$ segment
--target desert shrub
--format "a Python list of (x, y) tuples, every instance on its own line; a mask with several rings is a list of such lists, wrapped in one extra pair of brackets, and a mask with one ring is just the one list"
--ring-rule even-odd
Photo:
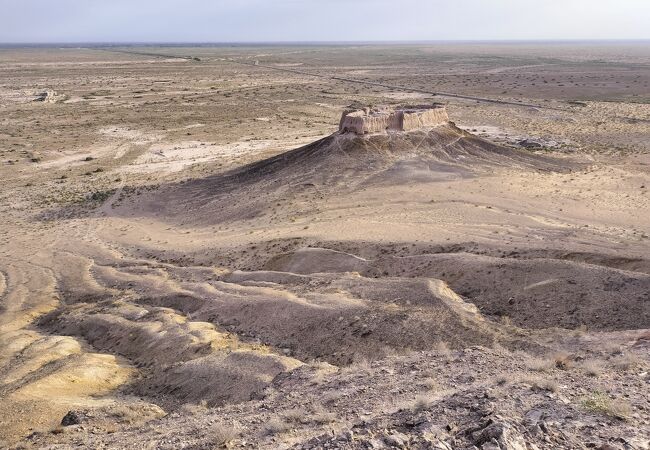
[(533, 390), (541, 390), (553, 392), (557, 392), (559, 388), (558, 384), (555, 380), (547, 378), (535, 377), (529, 377), (522, 379), (522, 383), (523, 382), (530, 385)]
[(603, 365), (601, 361), (595, 360), (588, 360), (583, 362), (581, 366), (585, 373), (589, 376), (596, 377), (601, 375), (603, 371)]
[(232, 426), (228, 426), (224, 424), (215, 424), (210, 431), (212, 441), (217, 448), (223, 448), (228, 446), (233, 440), (237, 438), (238, 434), (236, 428)]
[(570, 355), (566, 353), (558, 353), (553, 356), (553, 363), (555, 367), (562, 370), (566, 370), (570, 369), (573, 365), (573, 361), (571, 359)]
[(206, 412), (208, 408), (207, 407), (207, 402), (204, 400), (198, 404), (192, 403), (187, 403), (181, 406), (180, 410), (184, 413), (194, 415)]
[(420, 412), (430, 407), (432, 403), (432, 399), (428, 396), (422, 395), (416, 398), (413, 404), (411, 409), (415, 412)]
[(277, 417), (275, 417), (268, 420), (265, 426), (263, 431), (265, 435), (274, 435), (281, 434), (286, 432), (290, 430), (290, 425), (285, 421)]
[(623, 350), (621, 346), (620, 345), (612, 344), (606, 344), (602, 350), (605, 354), (612, 356), (618, 355), (622, 355), (623, 354)]
[(353, 374), (351, 373), (360, 374), (366, 372), (371, 369), (371, 364), (366, 358), (357, 356), (350, 365), (346, 366), (342, 369), (342, 373), (347, 374)]
[(307, 424), (311, 423), (322, 424), (331, 423), (336, 421), (336, 415), (327, 411), (321, 404), (315, 404), (317, 405), (312, 405), (308, 408), (295, 408), (290, 410), (283, 414), (284, 421), (287, 423), (294, 423)]
[(321, 401), (325, 404), (331, 404), (336, 402), (342, 398), (343, 396), (341, 392), (328, 392), (321, 397)]
[(432, 377), (426, 377), (421, 383), (422, 388), (427, 391), (434, 391), (438, 389), (439, 385), (436, 379)]
[(285, 421), (291, 423), (307, 423), (310, 413), (306, 409), (302, 408), (295, 408), (290, 410), (289, 410), (283, 414)]
[(618, 399), (613, 399), (601, 392), (595, 392), (582, 400), (582, 404), (587, 410), (612, 417), (618, 418), (626, 421), (632, 414), (632, 406), (626, 401)]
[(622, 354), (618, 356), (611, 359), (610, 362), (611, 366), (617, 370), (626, 371), (631, 370), (639, 366), (641, 362), (639, 358), (634, 355), (628, 354)]
[(311, 422), (318, 424), (327, 424), (332, 423), (336, 421), (336, 415), (328, 411), (321, 405), (314, 405), (312, 409), (310, 417)]
[(136, 420), (139, 416), (137, 412), (125, 405), (116, 405), (109, 410), (109, 415), (118, 421), (123, 422), (130, 423)]
[(585, 324), (581, 325), (574, 330), (573, 335), (576, 337), (580, 337), (587, 333), (588, 329), (587, 325), (583, 325)]
[(525, 361), (528, 368), (534, 371), (541, 372), (547, 372), (553, 368), (553, 364), (551, 360), (534, 357), (530, 357)]
[(88, 196), (89, 200), (99, 202), (103, 202), (105, 201), (109, 198), (115, 193), (115, 189), (109, 189), (111, 190), (97, 191), (96, 191), (92, 193)]

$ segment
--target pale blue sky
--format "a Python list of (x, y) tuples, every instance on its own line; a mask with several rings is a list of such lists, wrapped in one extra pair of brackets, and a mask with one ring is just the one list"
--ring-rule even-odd
[(229, 0), (0, 0), (0, 42), (209, 42), (425, 40), (578, 39), (650, 39), (650, 0)]

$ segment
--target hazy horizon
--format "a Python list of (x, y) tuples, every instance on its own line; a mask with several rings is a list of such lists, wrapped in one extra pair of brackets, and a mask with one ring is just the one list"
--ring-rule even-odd
[(621, 0), (617, 2), (606, 0), (553, 0), (542, 3), (532, 0), (496, 0), (488, 3), (480, 0), (462, 0), (455, 2), (404, 0), (396, 7), (394, 2), (386, 0), (359, 0), (352, 2), (341, 0), (279, 0), (275, 1), (251, 0), (206, 2), (199, 0), (142, 0), (137, 3), (125, 0), (102, 2), (95, 0), (26, 0), (19, 3), (9, 0), (0, 0), (0, 44), (139, 43), (144, 44), (167, 43), (241, 44), (254, 43), (336, 43), (415, 42), (592, 41), (644, 41), (650, 39), (650, 27), (646, 26), (650, 13), (650, 2), (643, 0)]
[(58, 46), (67, 47), (90, 46), (220, 46), (276, 46), (286, 45), (291, 46), (310, 45), (370, 45), (398, 45), (441, 44), (533, 44), (539, 43), (560, 45), (565, 44), (650, 44), (650, 38), (645, 39), (504, 39), (500, 40), (490, 39), (464, 40), (460, 39), (452, 40), (437, 39), (433, 40), (412, 40), (336, 41), (248, 41), (206, 41), (202, 42), (194, 41), (94, 41), (46, 42), (0, 42), (0, 47), (27, 47), (32, 46), (53, 47)]

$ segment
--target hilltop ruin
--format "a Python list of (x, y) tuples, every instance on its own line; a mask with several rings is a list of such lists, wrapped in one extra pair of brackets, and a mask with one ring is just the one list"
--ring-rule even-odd
[(427, 105), (394, 107), (380, 106), (371, 108), (355, 109), (346, 110), (342, 116), (338, 130), (343, 133), (353, 132), (359, 135), (392, 131), (409, 131), (429, 127), (434, 127), (447, 123), (449, 119), (445, 107), (439, 104)]

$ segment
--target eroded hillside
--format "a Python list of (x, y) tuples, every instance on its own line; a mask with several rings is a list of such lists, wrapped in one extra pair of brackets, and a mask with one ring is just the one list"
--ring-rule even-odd
[[(607, 155), (578, 136), (565, 117), (586, 121), (585, 115), (614, 105), (564, 106), (565, 111), (456, 103), (447, 105), (454, 123), (364, 134), (336, 131), (337, 117), (349, 102), (346, 85), (325, 80), (315, 88), (301, 76), (203, 58), (201, 62), (86, 50), (77, 52), (71, 67), (110, 81), (107, 91), (75, 92), (62, 69), (47, 102), (18, 101), (18, 90), (2, 87), (7, 144), (3, 144), (0, 261), (0, 438), (10, 448), (471, 448), (648, 448), (650, 245), (647, 153), (633, 140), (646, 132), (647, 107), (638, 105), (627, 151)], [(482, 107), (488, 117), (510, 117), (518, 133), (531, 133), (543, 124), (553, 136), (518, 141), (485, 131), (497, 123), (471, 124)], [(26, 62), (14, 56), (3, 70), (25, 85), (39, 84), (18, 72)], [(228, 102), (241, 109), (238, 119), (223, 115), (220, 127), (212, 118)], [(327, 102), (314, 106), (312, 90), (339, 89)], [(29, 115), (51, 124), (50, 139), (24, 118)], [(117, 77), (124, 66), (139, 68), (139, 78)], [(255, 112), (251, 92), (270, 101)], [(365, 94), (391, 101), (395, 92)], [(31, 70), (47, 74), (52, 60)], [(196, 92), (174, 86), (181, 79)]]

